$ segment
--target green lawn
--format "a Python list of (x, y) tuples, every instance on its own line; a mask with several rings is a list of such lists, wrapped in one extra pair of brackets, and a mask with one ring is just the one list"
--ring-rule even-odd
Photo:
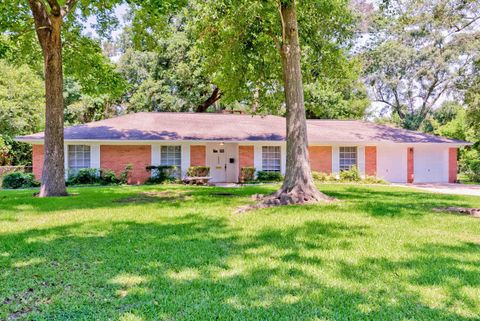
[(434, 206), (480, 206), (480, 198), (419, 193), (402, 188), (343, 185), (321, 185), (322, 191), (342, 201), (333, 204), (272, 208), (239, 215), (231, 214), (237, 206), (250, 202), (250, 194), (273, 192), (274, 186), (250, 187), (235, 189), (172, 186), (140, 187), (71, 188), (76, 195), (68, 198), (46, 199), (31, 198), (33, 191), (0, 191), (0, 319), (59, 320), (480, 320), (480, 219), (430, 211)]

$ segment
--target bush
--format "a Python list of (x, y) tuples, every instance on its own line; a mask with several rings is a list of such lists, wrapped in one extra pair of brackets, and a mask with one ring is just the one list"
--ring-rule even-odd
[(192, 177), (208, 177), (210, 173), (210, 167), (204, 166), (192, 166), (191, 168), (190, 166), (187, 172), (187, 176)]
[(159, 184), (167, 182), (172, 182), (176, 180), (179, 176), (179, 171), (177, 167), (172, 165), (168, 166), (147, 166), (147, 171), (152, 172), (152, 176), (146, 181), (146, 184)]
[(112, 170), (107, 170), (109, 169), (105, 170), (100, 170), (100, 184), (105, 185), (115, 185), (120, 183), (120, 181), (117, 177), (115, 172)]
[(459, 164), (460, 169), (462, 173), (464, 173), (471, 182), (480, 182), (480, 152), (474, 149), (463, 152)]
[(28, 188), (32, 187), (36, 187), (41, 186), (39, 182), (35, 180), (35, 176), (31, 173), (14, 172), (12, 173), (6, 174), (3, 178), (2, 187), (8, 189)]
[(253, 167), (242, 167), (240, 171), (240, 181), (243, 182), (249, 182), (254, 181), (255, 177), (255, 168)]
[(283, 177), (281, 173), (280, 172), (266, 171), (258, 171), (257, 174), (257, 180), (261, 182), (278, 182), (283, 180)]
[(98, 169), (92, 168), (82, 168), (84, 169), (80, 169), (77, 173), (71, 174), (69, 176), (67, 180), (67, 185), (74, 185), (95, 184), (99, 184), (101, 180), (100, 177), (100, 172)]
[(367, 176), (363, 179), (362, 179), (361, 183), (368, 184), (387, 184), (389, 183), (380, 178), (373, 176)]
[(327, 174), (322, 172), (312, 172), (312, 176), (315, 182), (334, 182), (339, 180), (332, 174)]
[(133, 165), (131, 164), (127, 164), (122, 172), (120, 173), (119, 180), (121, 184), (127, 184), (131, 176), (131, 172), (133, 171)]
[(341, 181), (350, 182), (357, 182), (361, 180), (361, 177), (357, 167), (356, 166), (352, 166), (349, 170), (341, 171), (340, 174), (340, 179)]

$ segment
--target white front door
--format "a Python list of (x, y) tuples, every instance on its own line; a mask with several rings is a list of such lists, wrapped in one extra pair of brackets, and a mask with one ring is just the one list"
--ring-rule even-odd
[(226, 149), (224, 145), (217, 143), (208, 144), (207, 153), (207, 164), (210, 168), (211, 182), (226, 182), (227, 168), (227, 162)]

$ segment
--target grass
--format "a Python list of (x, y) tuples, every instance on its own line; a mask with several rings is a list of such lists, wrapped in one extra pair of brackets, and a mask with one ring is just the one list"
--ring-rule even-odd
[(263, 186), (228, 189), (209, 187), (153, 186), (133, 187), (71, 188), (76, 195), (68, 198), (44, 199), (32, 198), (32, 190), (0, 192), (0, 319), (57, 320), (480, 320), (480, 220), (451, 214), (431, 212), (434, 206), (480, 206), (480, 198), (432, 194), (385, 186), (321, 185), (321, 190), (341, 201), (330, 205), (293, 206), (267, 209), (240, 215), (231, 214), (234, 208), (249, 202), (251, 194), (272, 192), (276, 186)]

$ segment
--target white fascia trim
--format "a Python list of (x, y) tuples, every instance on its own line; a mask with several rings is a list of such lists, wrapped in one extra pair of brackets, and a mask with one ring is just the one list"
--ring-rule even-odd
[[(266, 140), (262, 141), (228, 140), (150, 140), (99, 140), (101, 139), (82, 140), (70, 139), (65, 141), (66, 144), (90, 144), (95, 143), (113, 145), (145, 145), (156, 144), (167, 145), (169, 144), (176, 145), (184, 143), (197, 144), (202, 144), (219, 142), (230, 143), (237, 143), (241, 145), (268, 144), (273, 145), (287, 143), (284, 141), (272, 141)], [(360, 146), (397, 145), (400, 146), (423, 146), (428, 145), (441, 146), (460, 147), (473, 145), (473, 143), (434, 143), (430, 142), (420, 143), (401, 143), (380, 141), (366, 141), (360, 142), (346, 141), (342, 142), (334, 141), (325, 141), (321, 142), (310, 142), (308, 146), (353, 146), (351, 145)], [(44, 144), (44, 139), (26, 139), (18, 138), (16, 141), (34, 144)]]

